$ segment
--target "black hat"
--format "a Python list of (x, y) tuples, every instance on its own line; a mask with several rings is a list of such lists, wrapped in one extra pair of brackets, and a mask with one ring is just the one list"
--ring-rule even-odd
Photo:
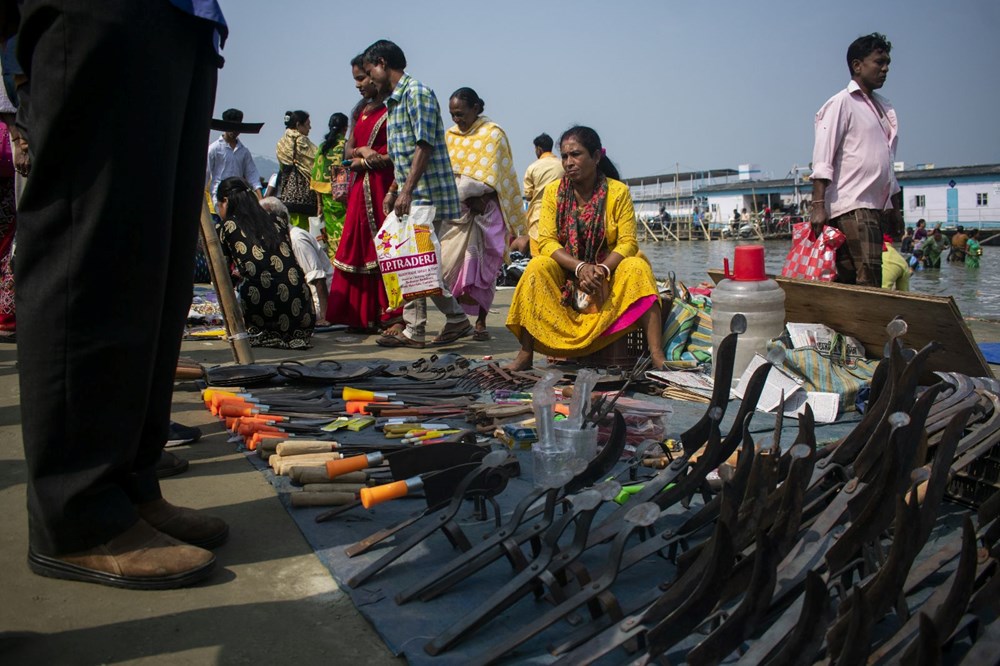
[(254, 134), (258, 134), (265, 123), (243, 123), (243, 113), (240, 109), (231, 108), (224, 111), (221, 119), (212, 119), (211, 124), (211, 129), (218, 131), (232, 131), (241, 133)]

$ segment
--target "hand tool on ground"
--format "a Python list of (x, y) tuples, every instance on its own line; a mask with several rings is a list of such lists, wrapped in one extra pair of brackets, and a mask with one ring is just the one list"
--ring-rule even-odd
[[(561, 477), (553, 476), (546, 488), (535, 489), (518, 504), (507, 523), (470, 550), (422, 578), (421, 583), (397, 595), (397, 603), (405, 603), (416, 596), (426, 601), (444, 593), (455, 584), (466, 579), (501, 557), (508, 557), (516, 572), (522, 570), (528, 561), (521, 550), (521, 545), (531, 540), (536, 555), (541, 544), (535, 542), (552, 522), (555, 502), (560, 493), (570, 494), (592, 485), (599, 479), (605, 478), (620, 456), (626, 442), (626, 424), (620, 413), (616, 411), (612, 430), (608, 440), (595, 458), (588, 464), (574, 458), (580, 467), (570, 466)], [(535, 503), (543, 496), (546, 500), (539, 505)]]
[[(438, 511), (426, 516), (422, 525), (398, 544), (394, 548), (347, 581), (348, 586), (356, 587), (377, 574), (416, 545), (440, 529), (454, 546), (466, 551), (472, 546), (458, 524), (453, 521), (466, 499), (476, 496), (492, 500), (493, 496), (504, 490), (509, 479), (519, 473), (518, 460), (506, 451), (494, 451), (487, 454), (472, 470), (467, 472), (454, 488), (450, 502)], [(428, 479), (424, 478), (425, 489), (429, 492)], [(470, 463), (462, 467), (464, 471), (471, 467)], [(496, 507), (498, 520), (500, 510)], [(440, 471), (434, 478), (441, 475)], [(433, 445), (437, 447), (446, 445)]]
[(608, 590), (618, 576), (620, 561), (628, 540), (638, 531), (653, 524), (659, 516), (660, 508), (650, 502), (632, 506), (624, 517), (622, 527), (613, 540), (603, 568), (597, 577), (583, 585), (579, 591), (564, 599), (553, 608), (545, 612), (542, 617), (533, 621), (476, 660), (477, 663), (492, 664), (520, 645), (577, 609), (590, 604), (592, 614), (617, 612), (620, 618), (620, 609), (618, 601)]
[[(421, 447), (408, 447), (384, 454), (376, 453), (387, 463), (390, 478), (397, 481), (421, 474), (453, 468), (469, 462), (479, 462), (489, 452), (487, 448), (476, 445), (475, 433), (466, 431), (455, 435), (453, 441)], [(360, 554), (422, 516), (433, 507), (449, 500), (456, 481), (444, 475), (425, 485), (424, 492), (428, 507), (400, 524), (382, 530), (348, 549), (349, 556)], [(352, 472), (357, 472), (368, 468), (377, 459), (362, 455), (342, 460), (326, 468), (327, 480), (337, 478)], [(317, 523), (329, 520), (343, 512), (361, 505), (359, 500), (341, 510), (328, 512), (316, 517)]]
[[(617, 494), (620, 486), (615, 482), (609, 482), (592, 489), (585, 490), (567, 499), (570, 505), (569, 510), (553, 522), (544, 535), (541, 548), (535, 558), (521, 571), (472, 611), (464, 613), (460, 619), (426, 645), (424, 649), (428, 654), (435, 656), (449, 649), (462, 639), (511, 606), (541, 584), (551, 591), (558, 583), (558, 575), (583, 552), (589, 527), (598, 508)], [(574, 530), (572, 542), (564, 548), (559, 547), (560, 538), (571, 526)]]

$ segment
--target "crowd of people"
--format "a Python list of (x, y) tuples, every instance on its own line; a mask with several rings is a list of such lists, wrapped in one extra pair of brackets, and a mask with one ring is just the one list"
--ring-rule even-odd
[[(265, 188), (239, 138), (243, 114), (232, 108), (222, 115), (231, 128), (205, 152), (227, 24), (215, 0), (135, 3), (124, 0), (61, 4), (26, 0), (0, 3), (0, 34), (5, 40), (3, 71), (15, 84), (0, 103), (11, 154), (0, 151), (0, 255), (13, 241), (15, 199), (19, 224), (16, 266), (19, 376), (26, 463), (30, 569), (40, 575), (135, 589), (162, 589), (188, 586), (210, 576), (216, 561), (210, 550), (229, 536), (225, 521), (165, 501), (159, 484), (181, 339), (190, 300), (199, 212), (206, 183), (218, 217), (218, 237), (236, 272), (246, 321), (257, 345), (305, 348), (318, 324), (333, 323), (376, 334), (382, 347), (422, 348), (426, 345), (427, 299), (391, 310), (375, 254), (373, 236), (389, 214), (404, 216), (432, 206), (446, 284), (432, 299), (447, 321), (431, 344), (484, 337), (499, 266), (508, 250), (533, 254), (518, 283), (506, 324), (521, 344), (511, 368), (530, 368), (536, 351), (570, 358), (598, 351), (637, 327), (644, 330), (653, 366), (663, 366), (661, 303), (652, 269), (637, 247), (633, 203), (595, 129), (576, 125), (560, 135), (558, 160), (545, 133), (534, 140), (536, 157), (519, 188), (510, 145), (501, 126), (485, 116), (486, 103), (471, 87), (458, 87), (447, 102), (454, 126), (445, 131), (437, 96), (408, 72), (404, 50), (390, 40), (377, 41), (349, 63), (361, 100), (350, 114), (332, 113), (321, 145), (310, 141), (311, 117), (303, 110), (288, 111), (276, 152), (282, 171)], [(853, 81), (817, 114), (812, 220), (837, 226), (849, 237), (837, 262), (841, 281), (867, 283), (881, 276), (882, 228), (901, 232), (901, 196), (892, 173), (896, 136), (895, 111), (875, 90), (885, 81), (890, 44), (875, 33), (855, 41), (847, 52)], [(8, 263), (0, 262), (0, 333), (13, 330)], [(115, 308), (106, 308), (107, 265), (128, 278), (116, 283)], [(978, 262), (979, 242), (973, 231), (958, 250)], [(137, 185), (134, 162), (139, 153), (152, 155)], [(943, 247), (938, 229), (919, 248)], [(143, 224), (135, 224), (136, 200), (123, 192), (138, 192)], [(116, 419), (94, 419), (110, 404), (117, 408)], [(151, 100), (140, 115), (133, 110), (135, 99)], [(31, 170), (22, 195), (13, 194)]]
[[(429, 343), (446, 344), (465, 338), (488, 341), (487, 319), (503, 262), (511, 251), (539, 258), (527, 266), (506, 325), (523, 343), (514, 367), (529, 367), (535, 348), (566, 357), (590, 353), (612, 343), (638, 322), (646, 329), (654, 359), (663, 362), (659, 339), (662, 318), (650, 263), (638, 254), (632, 201), (594, 130), (577, 126), (560, 138), (561, 159), (553, 155), (554, 141), (544, 132), (533, 141), (536, 158), (520, 181), (515, 171), (512, 150), (503, 128), (485, 114), (486, 103), (472, 87), (460, 87), (448, 98), (448, 112), (455, 125), (445, 130), (436, 94), (406, 72), (406, 57), (398, 45), (381, 39), (351, 61), (350, 70), (361, 99), (349, 115), (334, 112), (321, 145), (310, 142), (311, 118), (304, 110), (289, 111), (275, 152), (282, 169), (260, 196), (257, 172), (248, 168), (235, 130), (226, 133), (210, 146), (208, 178), (224, 252), (233, 264), (247, 328), (254, 345), (290, 348), (306, 347), (317, 325), (341, 324), (356, 332), (378, 334), (377, 344), (388, 347), (425, 347), (426, 299), (413, 300), (400, 309), (390, 309), (375, 253), (374, 236), (390, 212), (402, 216), (433, 205), (444, 290), (431, 300), (446, 317), (446, 325)], [(585, 308), (565, 306), (573, 299), (614, 302), (596, 318)], [(222, 119), (242, 123), (242, 113), (230, 108)], [(329, 251), (332, 262), (320, 261), (321, 246)], [(322, 218), (321, 228), (310, 227), (309, 218)], [(563, 269), (573, 273), (568, 284)]]

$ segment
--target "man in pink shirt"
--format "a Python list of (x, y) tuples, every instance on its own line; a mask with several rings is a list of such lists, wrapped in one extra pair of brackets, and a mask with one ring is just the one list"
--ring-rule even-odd
[(883, 231), (897, 239), (903, 230), (901, 189), (894, 174), (894, 167), (898, 128), (895, 110), (887, 99), (874, 92), (884, 85), (889, 66), (891, 45), (884, 35), (874, 33), (856, 39), (847, 50), (847, 62), (853, 78), (846, 88), (829, 99), (816, 115), (813, 159), (811, 220), (817, 233), (825, 223), (840, 229), (848, 239), (837, 251), (837, 282), (881, 287), (881, 254)]

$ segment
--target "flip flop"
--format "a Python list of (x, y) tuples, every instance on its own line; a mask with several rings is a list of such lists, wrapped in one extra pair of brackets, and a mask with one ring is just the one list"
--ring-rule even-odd
[(475, 330), (472, 324), (466, 323), (465, 327), (453, 329), (449, 331), (446, 326), (439, 335), (432, 340), (430, 344), (437, 345), (442, 345), (451, 343), (463, 338), (474, 335)]
[(392, 348), (424, 348), (426, 343), (413, 340), (401, 333), (398, 335), (383, 335), (376, 339), (376, 344), (383, 347)]
[(491, 339), (490, 333), (485, 329), (476, 329), (471, 337), (475, 341), (487, 341)]

